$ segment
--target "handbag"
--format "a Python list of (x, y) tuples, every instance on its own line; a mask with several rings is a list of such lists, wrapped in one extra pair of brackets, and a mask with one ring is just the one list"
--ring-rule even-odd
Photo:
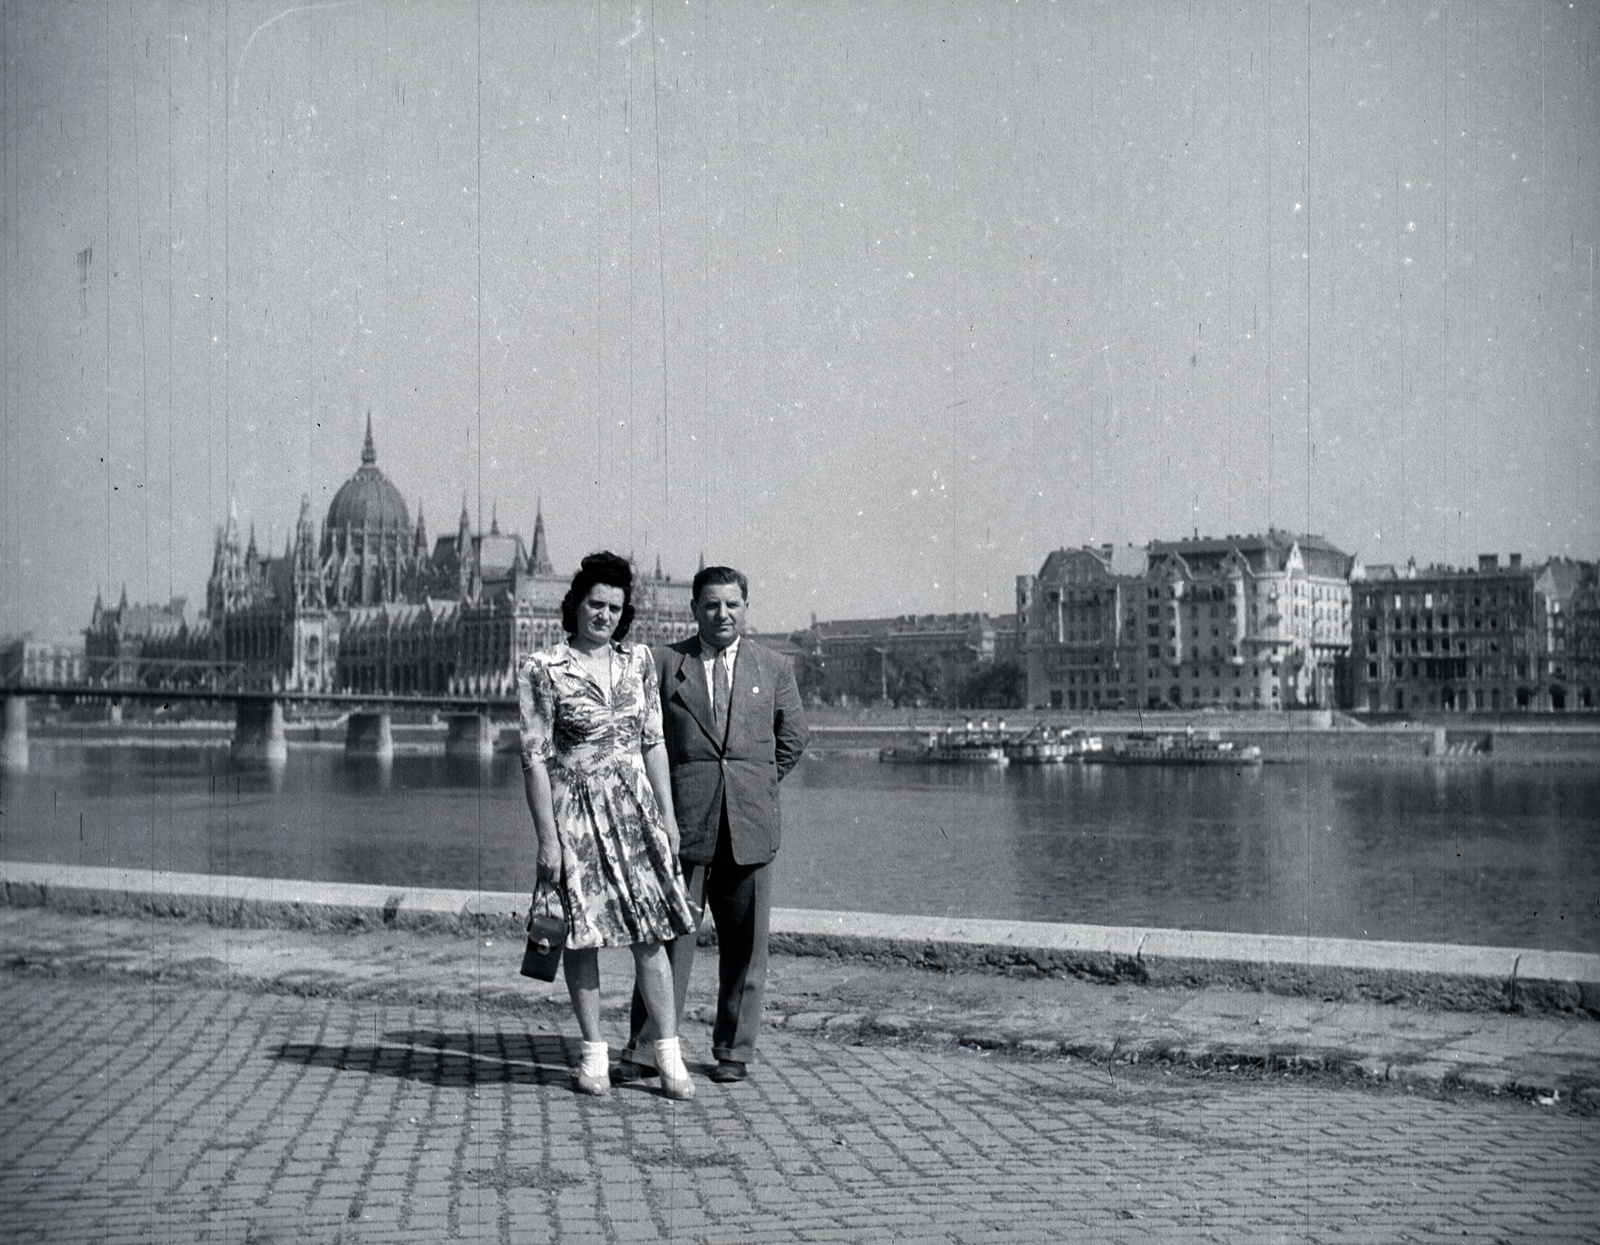
[(535, 888), (527, 921), (527, 941), (520, 970), (521, 975), (547, 982), (555, 981), (567, 931), (566, 919), (554, 886), (546, 884)]

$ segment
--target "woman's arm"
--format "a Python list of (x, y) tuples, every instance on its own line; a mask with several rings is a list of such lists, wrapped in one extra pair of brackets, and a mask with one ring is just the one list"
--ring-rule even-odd
[(542, 760), (534, 760), (524, 771), (526, 799), (534, 822), (538, 843), (536, 878), (542, 882), (558, 882), (561, 874), (561, 856), (553, 809), (553, 796), (548, 772)]
[(677, 856), (680, 846), (680, 835), (674, 807), (670, 778), (670, 771), (664, 743), (657, 742), (644, 750), (643, 756), (647, 776), (654, 792), (673, 854)]
[(553, 809), (554, 801), (546, 761), (552, 754), (551, 727), (555, 714), (555, 696), (549, 673), (537, 653), (522, 661), (518, 674), (519, 729), (526, 798), (535, 826), (538, 843), (536, 878), (541, 882), (558, 883), (561, 873), (561, 856)]

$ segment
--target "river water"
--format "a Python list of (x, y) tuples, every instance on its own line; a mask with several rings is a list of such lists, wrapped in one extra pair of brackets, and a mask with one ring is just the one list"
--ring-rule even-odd
[[(807, 757), (783, 785), (784, 843), (776, 865), (778, 906), (1600, 951), (1600, 775), (1593, 767), (1382, 763), (1270, 765), (1245, 772), (1093, 766), (983, 768), (882, 765), (868, 756)], [(515, 756), (476, 761), (405, 751), (388, 763), (348, 758), (336, 747), (293, 747), (285, 767), (237, 766), (223, 747), (109, 745), (35, 738), (29, 772), (0, 778), (0, 859), (519, 892), (532, 884), (533, 839)]]

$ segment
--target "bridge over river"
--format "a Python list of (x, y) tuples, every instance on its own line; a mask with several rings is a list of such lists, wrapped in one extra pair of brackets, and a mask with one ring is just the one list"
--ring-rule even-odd
[(488, 756), (494, 749), (496, 717), (504, 721), (515, 716), (517, 703), (514, 696), (490, 693), (421, 693), (365, 692), (347, 689), (328, 691), (264, 687), (252, 683), (248, 667), (241, 662), (143, 658), (109, 663), (104, 671), (75, 683), (29, 682), (18, 667), (0, 675), (0, 696), (4, 701), (0, 757), (9, 769), (26, 769), (29, 750), (29, 700), (46, 697), (76, 702), (104, 701), (110, 720), (119, 721), (123, 704), (128, 702), (167, 705), (186, 703), (233, 704), (237, 715), (231, 750), (239, 758), (272, 760), (286, 757), (285, 713), (292, 707), (333, 707), (344, 711), (348, 753), (383, 758), (393, 755), (392, 714), (398, 710), (435, 711), (447, 721), (446, 754)]

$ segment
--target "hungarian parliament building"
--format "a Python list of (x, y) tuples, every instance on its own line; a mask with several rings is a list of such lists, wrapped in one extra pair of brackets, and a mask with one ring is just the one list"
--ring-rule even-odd
[[(244, 541), (235, 512), (217, 532), (203, 615), (190, 619), (185, 597), (161, 606), (128, 604), (125, 591), (115, 607), (97, 597), (85, 636), (84, 664), (90, 680), (126, 675), (178, 685), (210, 678), (219, 664), (236, 672), (229, 686), (253, 690), (502, 697), (514, 695), (517, 663), (526, 654), (564, 639), (560, 610), (572, 573), (557, 573), (548, 553), (542, 511), (537, 512), (531, 543), (492, 522), (488, 532), (472, 532), (464, 503), (455, 532), (429, 540), (420, 511), (414, 524), (402, 495), (379, 468), (369, 415), (360, 466), (335, 494), (318, 534), (307, 497), (281, 557), (262, 556), (253, 533)], [(694, 633), (689, 581), (663, 575), (658, 560), (653, 574), (634, 573), (632, 640), (657, 645)]]

